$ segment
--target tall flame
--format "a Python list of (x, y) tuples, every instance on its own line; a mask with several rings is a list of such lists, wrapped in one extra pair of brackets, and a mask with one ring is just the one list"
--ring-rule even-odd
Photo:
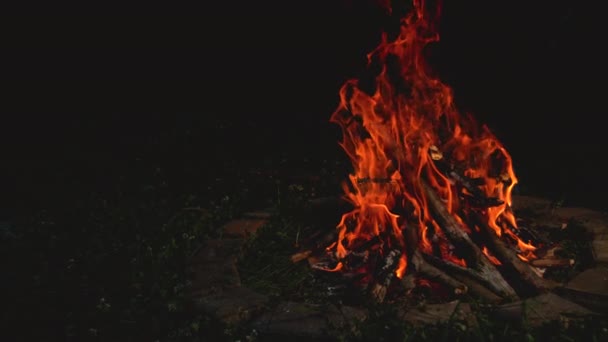
[[(415, 225), (419, 228), (419, 248), (428, 254), (437, 242), (430, 241), (427, 233), (430, 227), (436, 236), (442, 237), (441, 227), (431, 217), (419, 180), (423, 176), (445, 201), (449, 211), (463, 225), (465, 230), (470, 230), (457, 214), (462, 207), (462, 197), (443, 172), (433, 162), (433, 153), (438, 153), (452, 165), (462, 168), (466, 176), (484, 180), (480, 188), (486, 196), (499, 198), (504, 203), (484, 210), (488, 225), (500, 236), (503, 231), (503, 223), (516, 227), (515, 217), (511, 211), (511, 193), (517, 179), (513, 170), (511, 157), (503, 146), (485, 126), (479, 127), (471, 116), (460, 114), (455, 107), (452, 89), (432, 75), (425, 61), (423, 52), (427, 45), (440, 40), (433, 23), (438, 19), (439, 5), (434, 11), (428, 10), (424, 0), (414, 0), (414, 10), (402, 19), (398, 37), (390, 42), (384, 33), (380, 45), (368, 55), (368, 66), (379, 66), (380, 71), (375, 78), (372, 91), (366, 91), (362, 81), (348, 80), (340, 90), (340, 104), (329, 120), (341, 126), (343, 134), (342, 147), (352, 162), (354, 171), (343, 186), (347, 198), (356, 208), (344, 215), (338, 225), (338, 241), (329, 248), (340, 259), (345, 258), (351, 249), (373, 238), (380, 238), (384, 249), (401, 249), (403, 253), (396, 274), (402, 276), (407, 265), (406, 255), (405, 230)], [(449, 255), (447, 248), (442, 248), (444, 257), (460, 264), (465, 261)]]

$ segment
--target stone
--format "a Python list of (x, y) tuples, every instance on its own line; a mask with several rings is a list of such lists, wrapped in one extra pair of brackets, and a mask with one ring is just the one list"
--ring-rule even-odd
[(189, 261), (189, 265), (207, 264), (209, 260), (214, 260), (218, 258), (226, 258), (232, 256), (238, 256), (244, 243), (244, 239), (234, 238), (225, 238), (223, 239), (208, 239), (193, 255)]
[(241, 285), (239, 273), (236, 266), (238, 257), (244, 242), (244, 239), (227, 238), (229, 239), (208, 239), (189, 260), (188, 269), (191, 275), (191, 282), (189, 289), (192, 296), (200, 296), (225, 288), (237, 287)]
[(244, 213), (242, 216), (243, 218), (254, 219), (270, 219), (274, 214), (274, 210), (272, 209), (266, 209), (262, 210), (249, 212)]
[(208, 259), (206, 264), (197, 264), (196, 267), (191, 268), (192, 278), (191, 276), (190, 292), (194, 295), (200, 295), (209, 293), (219, 289), (237, 287), (241, 285), (240, 277), (236, 265), (236, 257), (232, 256), (219, 258)]
[(327, 316), (329, 327), (334, 331), (341, 333), (348, 331), (354, 333), (357, 328), (357, 324), (364, 321), (368, 318), (368, 311), (364, 309), (345, 305), (339, 306), (331, 305), (328, 309)]
[(212, 294), (205, 295), (195, 299), (194, 304), (195, 308), (204, 313), (212, 315), (222, 322), (228, 325), (234, 325), (251, 319), (255, 315), (262, 311), (268, 301), (268, 297), (245, 287), (240, 286), (221, 290)]
[(608, 240), (599, 240), (597, 239), (592, 242), (592, 246), (594, 257), (596, 262), (602, 264), (608, 264)]
[(224, 236), (228, 237), (239, 238), (246, 238), (250, 236), (255, 233), (258, 229), (268, 223), (268, 220), (264, 219), (237, 219), (230, 221), (223, 226), (222, 229)]
[(531, 211), (533, 215), (532, 219), (540, 223), (546, 227), (554, 227), (558, 228), (571, 220), (575, 220), (585, 227), (587, 231), (593, 234), (596, 238), (603, 239), (608, 239), (608, 214), (598, 211), (586, 208), (576, 207), (552, 207), (551, 202), (545, 199), (528, 196), (513, 196), (513, 207), (516, 214), (520, 211)]
[(608, 312), (608, 265), (597, 265), (596, 267), (583, 271), (568, 282), (562, 290), (565, 295), (570, 299), (593, 310), (600, 312)]
[(454, 321), (466, 323), (468, 327), (476, 326), (477, 324), (475, 316), (469, 304), (458, 301), (451, 301), (451, 302), (435, 304), (427, 304), (412, 308), (405, 308), (401, 309), (401, 319), (415, 326), (430, 325), (440, 323), (444, 323), (450, 321)]
[(531, 327), (537, 327), (545, 323), (553, 321), (562, 321), (583, 318), (594, 314), (592, 311), (553, 293), (547, 293), (521, 301), (500, 305), (494, 312), (495, 318), (518, 324), (524, 323)]
[(363, 320), (368, 316), (365, 310), (345, 306), (339, 307), (332, 304), (328, 305), (323, 305), (288, 301), (280, 303), (272, 310), (263, 314), (263, 315), (252, 322), (252, 328), (257, 330), (260, 334), (266, 338), (276, 338), (287, 337), (292, 338), (320, 340), (332, 339), (333, 334), (339, 333), (343, 334), (354, 329), (357, 321)]

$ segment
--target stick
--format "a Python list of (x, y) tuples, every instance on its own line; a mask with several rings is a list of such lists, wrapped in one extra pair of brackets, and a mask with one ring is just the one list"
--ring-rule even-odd
[(299, 252), (291, 256), (291, 259), (293, 263), (296, 263), (306, 259), (312, 254), (312, 252), (311, 250), (307, 250), (305, 251)]
[(314, 241), (314, 246), (306, 250), (303, 250), (292, 255), (291, 258), (292, 262), (295, 263), (299, 262), (307, 258), (311, 255), (321, 251), (325, 249), (331, 242), (336, 240), (338, 235), (336, 229), (333, 229)]
[(575, 261), (574, 259), (570, 259), (550, 258), (545, 258), (543, 259), (537, 259), (530, 261), (530, 264), (535, 267), (549, 268), (552, 267), (566, 267), (574, 265)]

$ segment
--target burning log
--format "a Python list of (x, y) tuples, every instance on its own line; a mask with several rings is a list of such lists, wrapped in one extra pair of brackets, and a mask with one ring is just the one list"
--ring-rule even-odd
[(373, 285), (371, 292), (372, 296), (379, 302), (383, 302), (387, 292), (387, 290), (395, 276), (395, 272), (398, 266), (401, 253), (399, 250), (395, 249), (388, 253), (388, 254), (384, 261), (384, 265), (382, 267), (379, 271), (377, 277), (378, 281)]
[(484, 241), (488, 244), (488, 248), (492, 250), (494, 254), (500, 260), (502, 264), (507, 266), (516, 272), (524, 283), (533, 287), (533, 289), (540, 293), (544, 292), (556, 286), (547, 280), (542, 278), (533, 270), (531, 266), (520, 259), (520, 258), (513, 249), (507, 247), (497, 234), (495, 232), (481, 217), (478, 213), (473, 213), (475, 224), (479, 227), (485, 239)]
[(428, 279), (436, 281), (451, 289), (452, 289), (453, 294), (458, 296), (466, 294), (468, 291), (468, 286), (444, 272), (430, 264), (424, 259), (419, 251), (416, 251), (410, 260), (414, 267), (417, 272), (418, 273)]
[(464, 284), (437, 268), (427, 262), (423, 257), (418, 247), (419, 243), (419, 230), (417, 224), (411, 224), (409, 228), (406, 231), (406, 240), (409, 253), (408, 257), (413, 268), (416, 273), (423, 276), (428, 279), (438, 282), (451, 289), (454, 295), (465, 295), (468, 291), (468, 287)]
[(491, 197), (487, 197), (479, 187), (484, 184), (484, 180), (479, 178), (468, 177), (460, 170), (453, 166), (448, 164), (443, 158), (443, 155), (436, 146), (432, 146), (429, 150), (429, 154), (433, 160), (436, 167), (453, 182), (466, 190), (468, 194), (463, 196), (467, 197), (468, 201), (467, 202), (474, 207), (481, 208), (485, 208), (498, 206), (504, 204), (504, 202), (497, 198)]
[(501, 296), (492, 288), (492, 284), (479, 272), (474, 269), (469, 268), (458, 265), (430, 255), (424, 255), (425, 259), (432, 265), (446, 273), (467, 286), (469, 293), (473, 294), (480, 298), (481, 298), (488, 302), (496, 303), (504, 301), (506, 299), (513, 299), (518, 297), (507, 297)]
[(486, 287), (481, 283), (475, 279), (465, 274), (455, 273), (451, 275), (457, 280), (462, 283), (466, 285), (468, 289), (468, 293), (477, 298), (487, 303), (496, 304), (500, 303), (504, 301), (504, 299), (493, 292)]
[(434, 191), (424, 180), (420, 179), (421, 185), (433, 215), (447, 236), (457, 249), (462, 252), (467, 265), (469, 265), (467, 273), (475, 274), (475, 277), (484, 282), (490, 289), (503, 298), (516, 299), (518, 296), (514, 290), (501, 275), (501, 274), (475, 243), (470, 238), (453, 216), (447, 210), (441, 200)]

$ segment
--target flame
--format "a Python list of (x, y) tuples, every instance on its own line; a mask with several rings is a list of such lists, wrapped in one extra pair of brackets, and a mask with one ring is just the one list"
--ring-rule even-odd
[[(517, 227), (512, 208), (511, 192), (518, 181), (513, 168), (511, 156), (487, 127), (478, 125), (471, 116), (460, 114), (455, 105), (452, 89), (433, 76), (424, 59), (425, 46), (440, 40), (434, 26), (441, 8), (429, 9), (424, 0), (414, 0), (414, 10), (402, 19), (398, 37), (390, 42), (385, 33), (378, 47), (367, 55), (369, 67), (379, 67), (380, 72), (375, 78), (372, 89), (360, 80), (348, 80), (340, 90), (340, 103), (329, 120), (342, 128), (343, 138), (340, 144), (352, 162), (354, 171), (343, 185), (346, 198), (356, 209), (343, 215), (337, 227), (338, 237), (336, 243), (328, 247), (341, 260), (351, 251), (372, 238), (380, 238), (383, 252), (397, 248), (403, 252), (395, 274), (402, 278), (407, 265), (405, 231), (413, 226), (419, 234), (419, 247), (425, 254), (439, 250), (442, 257), (466, 268), (466, 261), (451, 253), (439, 225), (432, 219), (419, 179), (424, 178), (445, 201), (446, 207), (467, 233), (473, 232), (458, 213), (467, 208), (467, 202), (463, 197), (471, 194), (456, 187), (444, 170), (437, 166), (440, 160), (462, 169), (465, 176), (482, 180), (479, 190), (486, 196), (497, 198), (502, 204), (482, 210), (487, 224), (498, 236), (502, 236), (506, 225)], [(510, 233), (517, 241), (521, 251), (529, 251), (534, 247), (519, 240), (515, 234)], [(484, 248), (483, 253), (497, 264), (501, 263)]]
[(397, 278), (401, 279), (403, 276), (405, 272), (407, 265), (407, 259), (404, 253), (400, 258), (398, 267), (395, 273), (396, 273)]
[(484, 246), (482, 250), (483, 254), (494, 264), (496, 265), (500, 265), (502, 264), (495, 256), (491, 255), (486, 246)]
[(341, 270), (344, 266), (342, 262), (340, 262), (332, 269), (328, 269), (325, 271), (332, 272), (336, 272)]

